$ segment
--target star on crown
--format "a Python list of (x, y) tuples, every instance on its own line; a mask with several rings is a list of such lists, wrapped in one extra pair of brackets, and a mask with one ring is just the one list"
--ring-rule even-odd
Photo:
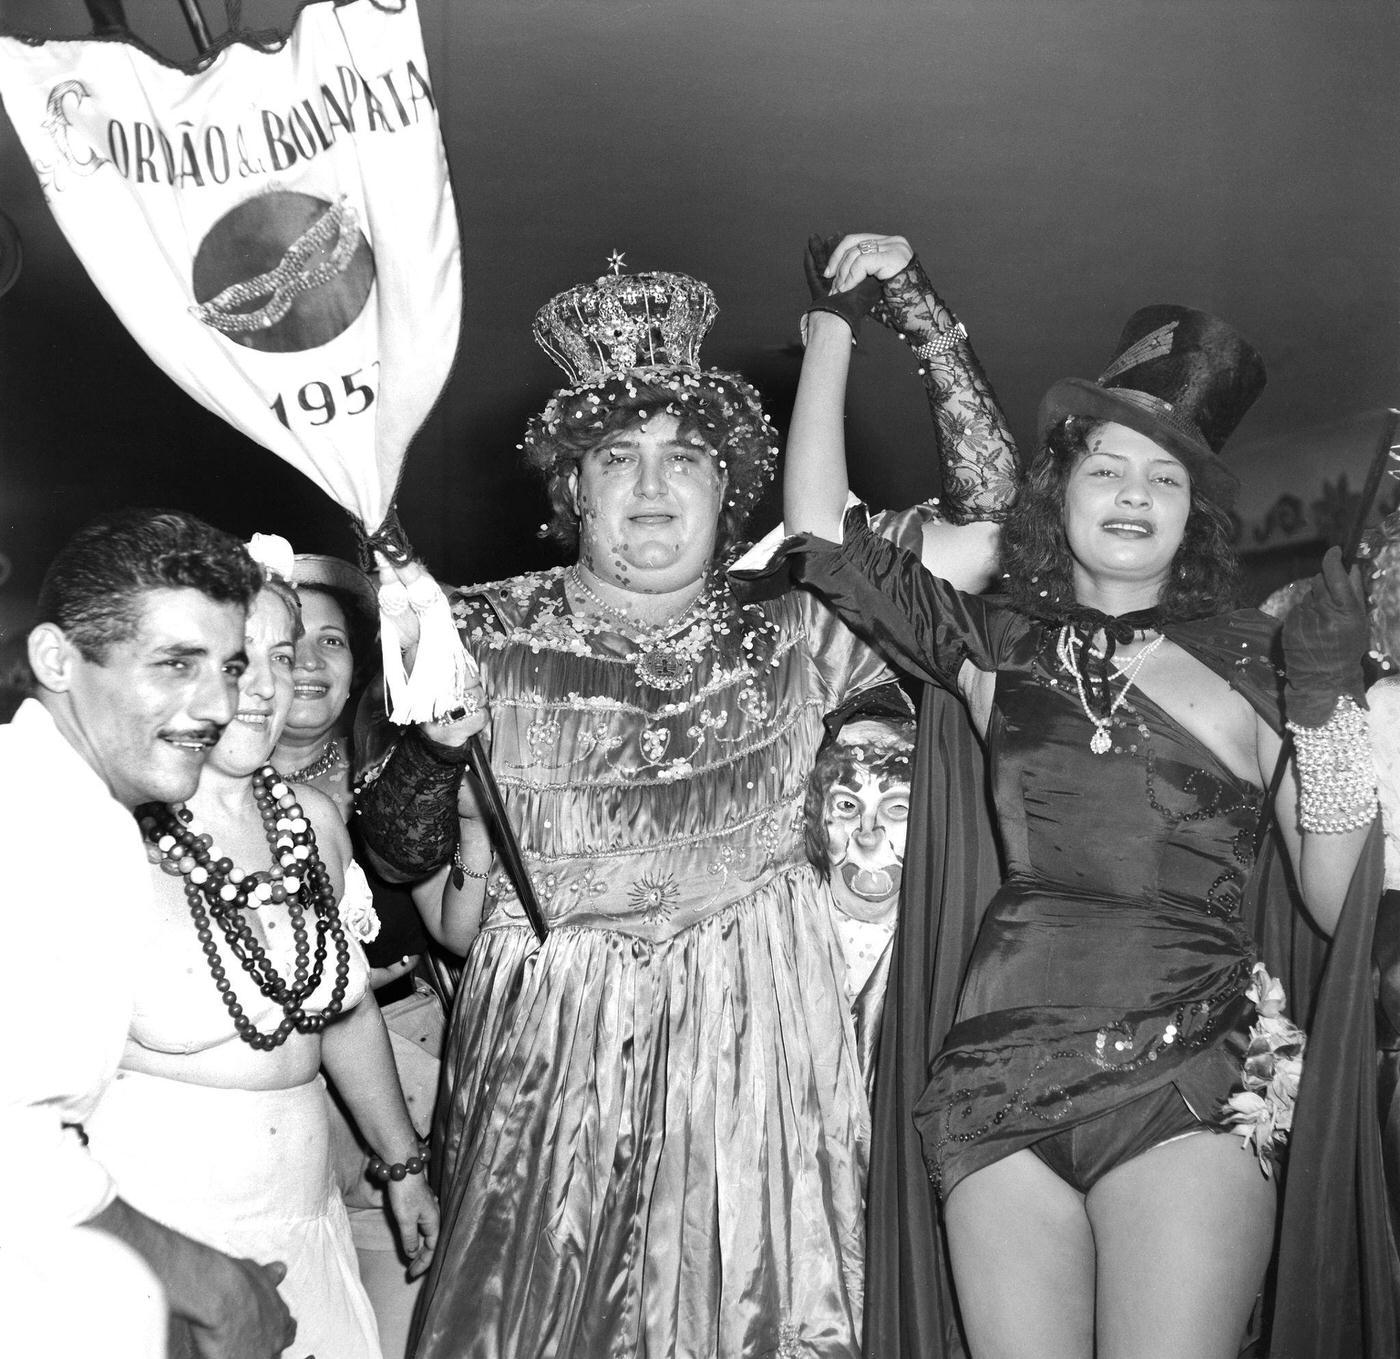
[(700, 345), (718, 312), (710, 287), (684, 274), (656, 272), (623, 274), (624, 253), (615, 250), (609, 257), (610, 272), (559, 294), (538, 311), (532, 328), (537, 342), (564, 371), (571, 387), (595, 384), (637, 368), (682, 368), (698, 370)]

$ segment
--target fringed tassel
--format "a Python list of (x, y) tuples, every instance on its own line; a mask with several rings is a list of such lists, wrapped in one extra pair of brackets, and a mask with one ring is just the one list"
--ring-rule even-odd
[[(445, 594), (431, 577), (425, 576), (401, 592), (381, 589), (381, 641), (388, 713), (392, 722), (403, 725), (432, 720), (461, 705), (467, 689), (477, 681), (476, 667), (462, 645)], [(411, 672), (403, 663), (403, 641), (399, 620), (410, 609), (418, 620), (416, 648)]]

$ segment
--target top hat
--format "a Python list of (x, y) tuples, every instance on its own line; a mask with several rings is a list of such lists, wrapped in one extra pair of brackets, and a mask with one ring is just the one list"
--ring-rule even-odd
[(1095, 382), (1070, 377), (1055, 384), (1043, 399), (1038, 417), (1041, 441), (1059, 421), (1070, 415), (1122, 424), (1149, 438), (1181, 460), (1204, 495), (1227, 508), (1233, 503), (1239, 480), (1218, 457), (1224, 443), (1266, 385), (1264, 362), (1254, 347), (1226, 323), (1203, 312), (1167, 303), (1141, 308), (1126, 323), (1112, 361)]
[(652, 272), (633, 274), (605, 274), (592, 283), (579, 285), (557, 295), (536, 313), (533, 329), (537, 342), (566, 373), (569, 387), (591, 386), (636, 369), (698, 369), (700, 345), (718, 313), (714, 295), (706, 284), (679, 273)]

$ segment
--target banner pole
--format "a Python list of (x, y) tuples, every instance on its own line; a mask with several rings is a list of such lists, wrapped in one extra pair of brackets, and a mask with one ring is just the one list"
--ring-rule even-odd
[(125, 37), (129, 31), (124, 10), (123, 0), (85, 0), (85, 5), (92, 23), (94, 36), (103, 37)]
[(1395, 444), (1397, 426), (1400, 422), (1400, 411), (1392, 408), (1386, 411), (1358, 503), (1353, 523), (1343, 546), (1343, 559), (1348, 568), (1355, 562), (1363, 537), (1367, 520), (1378, 493), (1383, 475)]
[(188, 26), (198, 54), (202, 56), (212, 48), (213, 42), (210, 32), (197, 0), (177, 0)]

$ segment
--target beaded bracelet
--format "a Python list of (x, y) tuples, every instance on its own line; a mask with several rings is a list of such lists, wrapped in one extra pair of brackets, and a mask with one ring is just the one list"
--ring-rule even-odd
[(420, 1147), (419, 1154), (410, 1157), (406, 1162), (387, 1163), (380, 1156), (371, 1154), (366, 1171), (368, 1177), (382, 1183), (390, 1181), (401, 1181), (409, 1176), (422, 1173), (427, 1167), (429, 1160), (429, 1154), (426, 1147)]
[(945, 355), (968, 338), (968, 333), (962, 322), (958, 321), (949, 329), (938, 334), (929, 340), (914, 347), (913, 352), (919, 357), (927, 361)]
[(1320, 727), (1303, 727), (1290, 722), (1286, 724), (1293, 736), (1299, 786), (1299, 824), (1304, 831), (1315, 833), (1341, 833), (1365, 826), (1373, 819), (1377, 806), (1377, 782), (1366, 714), (1349, 695), (1339, 696), (1332, 716)]

